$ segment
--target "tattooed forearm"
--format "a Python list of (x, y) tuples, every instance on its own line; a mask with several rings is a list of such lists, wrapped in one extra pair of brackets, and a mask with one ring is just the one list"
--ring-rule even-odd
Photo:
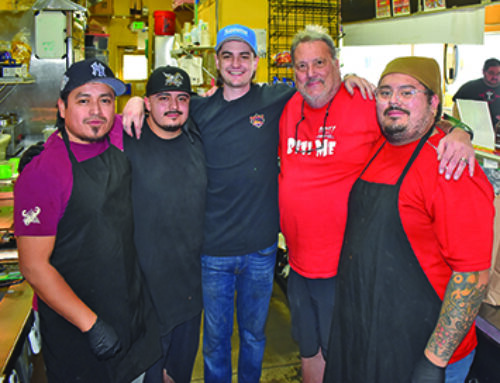
[(485, 294), (488, 280), (488, 270), (479, 272), (469, 272), (465, 273), (457, 272), (453, 273), (447, 287), (440, 314), (436, 327), (429, 340), (427, 346), (426, 351), (440, 360), (443, 364), (447, 364), (453, 353), (469, 330), (476, 317)]

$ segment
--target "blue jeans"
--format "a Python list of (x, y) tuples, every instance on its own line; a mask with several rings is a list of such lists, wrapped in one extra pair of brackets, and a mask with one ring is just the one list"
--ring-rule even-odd
[(204, 379), (206, 383), (231, 383), (232, 374), (231, 357), (231, 336), (233, 331), (234, 299), (236, 291), (236, 305), (240, 344), (238, 367), (238, 383), (258, 383), (261, 375), (263, 357), (266, 339), (265, 334), (265, 327), (273, 285), (277, 243), (270, 247), (254, 253), (240, 256), (214, 256), (202, 255), (202, 281), (204, 312), (203, 347), (204, 363)]
[(466, 378), (468, 374), (475, 355), (476, 350), (475, 349), (465, 357), (458, 361), (447, 366), (445, 372), (446, 374), (445, 383), (464, 383)]

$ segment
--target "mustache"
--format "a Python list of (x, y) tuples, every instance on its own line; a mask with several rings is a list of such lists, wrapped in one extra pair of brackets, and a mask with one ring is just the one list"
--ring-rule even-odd
[(83, 123), (88, 123), (92, 121), (98, 121), (102, 123), (106, 123), (108, 120), (107, 118), (103, 117), (93, 116), (95, 117), (91, 117), (84, 119)]
[(166, 116), (170, 114), (184, 115), (183, 114), (183, 112), (176, 110), (169, 110), (171, 111), (166, 111), (164, 114), (164, 116)]
[(407, 110), (399, 107), (397, 106), (390, 106), (383, 112), (384, 116), (386, 116), (389, 112), (394, 111), (400, 111), (406, 114), (410, 115), (410, 111)]
[(311, 78), (313, 79), (309, 79), (306, 83), (306, 87), (307, 86), (314, 82), (321, 82), (324, 86), (324, 80), (320, 78)]

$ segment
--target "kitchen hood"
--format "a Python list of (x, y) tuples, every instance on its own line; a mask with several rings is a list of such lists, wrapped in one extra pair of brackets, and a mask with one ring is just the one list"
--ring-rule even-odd
[(43, 11), (41, 10), (56, 11), (60, 10), (63, 11), (76, 11), (87, 12), (86, 8), (69, 0), (37, 0), (32, 7), (33, 10), (38, 10)]

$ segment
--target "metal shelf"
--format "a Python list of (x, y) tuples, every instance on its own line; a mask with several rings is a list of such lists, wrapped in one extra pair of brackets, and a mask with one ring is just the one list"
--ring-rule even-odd
[(24, 78), (20, 77), (0, 77), (0, 85), (26, 84), (34, 83), (35, 79), (32, 77), (28, 77)]
[(0, 77), (0, 105), (12, 94), (19, 84), (30, 84), (35, 82), (35, 79), (31, 76), (22, 78), (20, 77)]
[(293, 37), (299, 30), (304, 29), (306, 25), (314, 24), (325, 26), (333, 39), (337, 41), (339, 36), (340, 16), (340, 0), (269, 0), (268, 4), (269, 8), (268, 16), (268, 81), (272, 82), (277, 78), (281, 80), (284, 78), (293, 78), (293, 69), (289, 67), (276, 66), (273, 59), (276, 54), (290, 50), (291, 44)]

